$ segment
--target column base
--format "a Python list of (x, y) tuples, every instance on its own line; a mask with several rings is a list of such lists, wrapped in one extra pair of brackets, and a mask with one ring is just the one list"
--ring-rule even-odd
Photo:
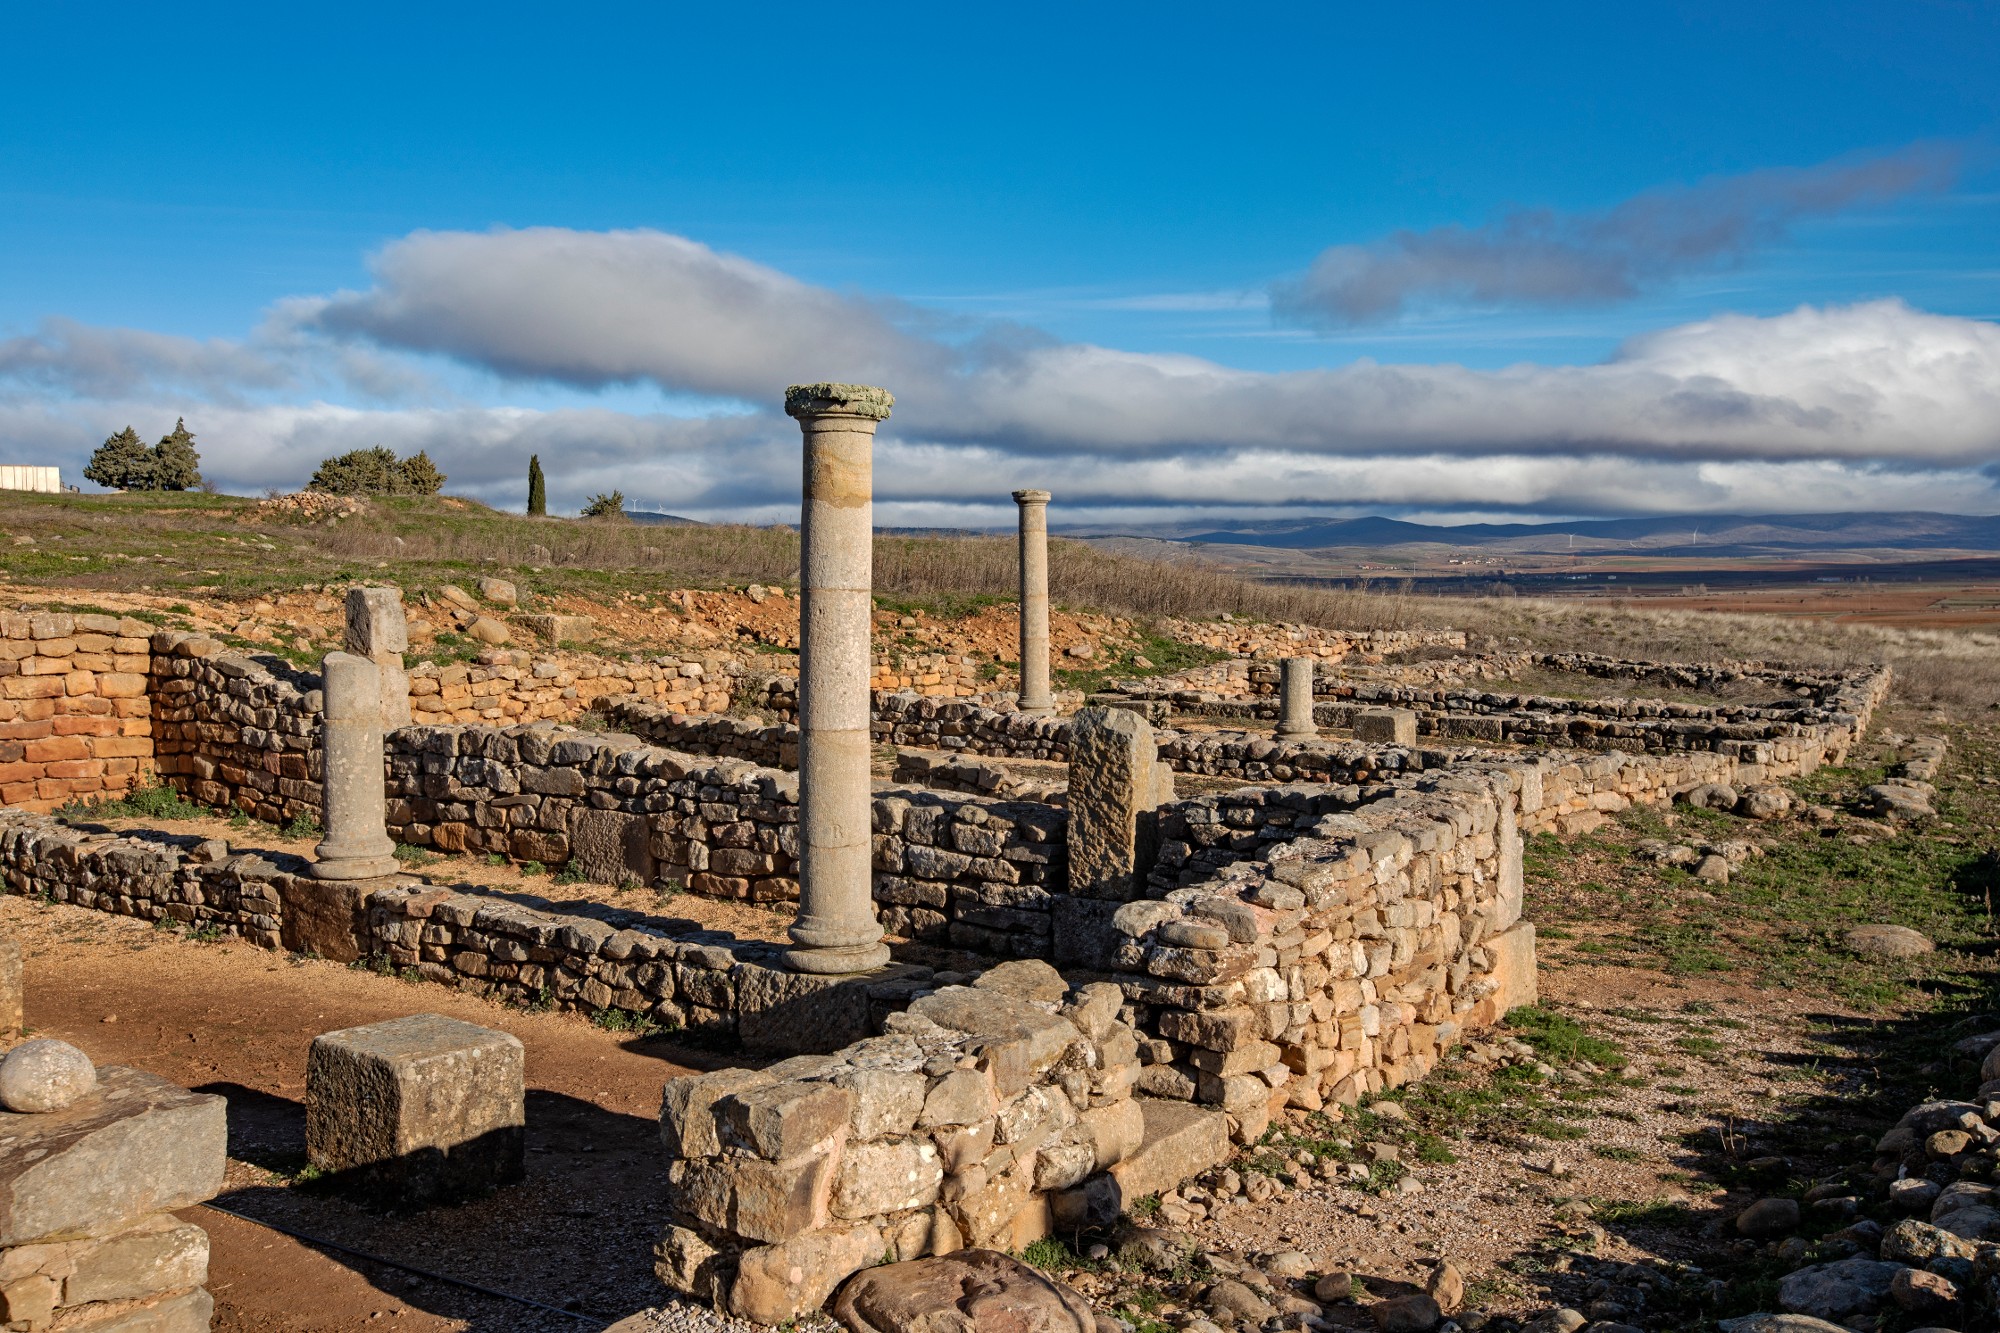
[(1305, 730), (1277, 730), (1274, 734), (1274, 739), (1285, 741), (1312, 740), (1320, 738), (1316, 728)]
[(889, 947), (879, 942), (867, 945), (836, 947), (795, 947), (784, 950), (781, 955), (782, 962), (793, 971), (821, 975), (843, 975), (872, 971), (888, 965), (891, 960)]
[(402, 868), (392, 855), (377, 857), (345, 858), (317, 861), (310, 866), (309, 873), (313, 878), (334, 881), (347, 881), (390, 877), (398, 874)]

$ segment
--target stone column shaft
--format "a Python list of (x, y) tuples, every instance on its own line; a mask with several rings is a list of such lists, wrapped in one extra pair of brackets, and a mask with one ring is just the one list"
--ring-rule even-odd
[(785, 959), (795, 971), (842, 975), (878, 968), (890, 960), (872, 900), (872, 786), (870, 764), (872, 585), (872, 440), (879, 421), (887, 417), (894, 399), (886, 391), (866, 386), (819, 384), (788, 388), (785, 409), (801, 423), (804, 453), (801, 576), (801, 640), (799, 697), (800, 901)]
[(1052, 496), (1046, 491), (1029, 489), (1012, 492), (1018, 506), (1020, 675), (1019, 710), (1045, 716), (1055, 711), (1051, 685), (1046, 508)]
[(369, 658), (336, 651), (323, 658), (322, 803), (323, 838), (316, 848), (315, 878), (333, 880), (354, 880), (393, 875), (397, 870), (392, 840), (387, 836), (380, 670)]
[(1318, 735), (1314, 715), (1314, 678), (1316, 663), (1312, 657), (1288, 657), (1281, 662), (1280, 713), (1276, 738), (1286, 740), (1312, 739)]

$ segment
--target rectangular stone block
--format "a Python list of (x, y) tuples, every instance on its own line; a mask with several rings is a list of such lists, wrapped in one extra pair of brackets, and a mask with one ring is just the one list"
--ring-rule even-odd
[(62, 1111), (31, 1115), (0, 1113), (0, 1247), (78, 1239), (128, 1228), (149, 1214), (187, 1207), (214, 1197), (222, 1185), (227, 1152), (226, 1104), (220, 1096), (195, 1094), (141, 1070), (110, 1066), (99, 1069), (97, 1089)]
[(1121, 1209), (1128, 1209), (1141, 1198), (1162, 1192), (1228, 1159), (1231, 1149), (1227, 1116), (1220, 1111), (1201, 1108), (1185, 1102), (1144, 1099), (1139, 1104), (1145, 1126), (1141, 1146), (1109, 1170), (1121, 1193)]
[(307, 1070), (307, 1143), (309, 1160), (323, 1171), (347, 1175), (363, 1191), (412, 1204), (464, 1195), (520, 1178), (523, 1172), (524, 1051), (517, 1037), (439, 1015), (422, 1014), (320, 1035), (312, 1041)]
[(347, 652), (366, 657), (373, 657), (379, 653), (400, 654), (408, 650), (407, 622), (400, 589), (392, 587), (352, 587), (346, 593), (344, 647)]
[(1523, 920), (1506, 931), (1485, 941), (1484, 946), (1494, 957), (1493, 979), (1498, 987), (1493, 996), (1501, 1015), (1516, 1008), (1536, 1004), (1538, 997), (1535, 945), (1535, 925)]
[(1150, 724), (1135, 713), (1107, 708), (1085, 708), (1071, 721), (1070, 736), (1068, 861), (1070, 892), (1086, 898), (1126, 900), (1140, 896), (1144, 880), (1158, 856), (1157, 810), (1160, 804), (1173, 799), (1172, 772), (1160, 760)]
[(1399, 709), (1367, 709), (1356, 712), (1353, 727), (1356, 739), (1365, 742), (1401, 745), (1415, 745), (1417, 738), (1417, 719), (1414, 711)]
[(0, 938), (0, 1038), (6, 1038), (19, 1033), (25, 1027), (23, 961), (20, 943), (16, 938)]
[(72, 1306), (95, 1302), (136, 1300), (201, 1286), (206, 1282), (209, 1257), (209, 1237), (201, 1227), (166, 1216), (154, 1216), (129, 1231), (105, 1238), (75, 1254), (64, 1288), (63, 1303)]

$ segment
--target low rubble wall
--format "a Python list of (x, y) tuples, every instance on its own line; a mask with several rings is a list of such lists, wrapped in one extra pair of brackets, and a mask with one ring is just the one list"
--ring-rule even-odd
[(602, 706), (607, 699), (641, 699), (681, 712), (721, 712), (732, 706), (732, 661), (723, 658), (681, 659), (662, 658), (636, 663), (609, 662), (577, 655), (538, 656), (522, 651), (502, 650), (483, 654), (477, 663), (420, 663), (408, 671), (412, 720), (424, 723), (521, 723), (544, 720), (568, 721)]
[[(1017, 963), (997, 966), (970, 985), (937, 989), (886, 1020), (885, 1034), (825, 1056), (794, 1059), (762, 1070), (726, 1070), (668, 1083), (661, 1126), (671, 1154), (668, 1227), (658, 1248), (660, 1276), (668, 1285), (754, 1322), (777, 1323), (820, 1305), (847, 1275), (878, 1262), (907, 1260), (970, 1246), (1017, 1252), (1057, 1228), (1110, 1224), (1139, 1195), (1125, 1195), (1147, 1141), (1148, 1116), (1132, 1094), (1139, 1038), (1119, 1017), (1124, 997), (1113, 984), (1070, 985), (1045, 964)], [(1187, 1175), (1218, 1162), (1229, 1150), (1217, 1116), (1182, 1133), (1178, 1164)]]
[(46, 811), (72, 801), (114, 797), (137, 785), (152, 766), (151, 708), (147, 690), (151, 626), (132, 618), (89, 614), (0, 612), (0, 805)]

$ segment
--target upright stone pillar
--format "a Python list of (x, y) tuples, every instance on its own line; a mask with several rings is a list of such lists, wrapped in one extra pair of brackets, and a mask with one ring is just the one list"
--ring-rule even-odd
[(804, 453), (801, 576), (801, 642), (799, 687), (800, 899), (785, 960), (799, 972), (836, 975), (876, 969), (890, 960), (871, 896), (872, 816), (870, 753), (872, 578), (872, 440), (879, 421), (889, 416), (894, 397), (881, 388), (821, 382), (787, 389), (785, 410), (801, 424)]
[(322, 823), (326, 834), (316, 848), (317, 861), (312, 869), (315, 878), (345, 881), (395, 874), (394, 844), (386, 833), (385, 790), (380, 670), (370, 659), (343, 652), (328, 653), (322, 662), (323, 726)]
[(1317, 731), (1314, 715), (1314, 678), (1316, 662), (1312, 657), (1287, 657), (1281, 662), (1280, 713), (1276, 738), (1282, 740), (1303, 740), (1317, 737)]
[(1029, 489), (1012, 492), (1018, 508), (1019, 578), (1019, 636), (1020, 688), (1018, 706), (1021, 712), (1048, 716), (1056, 711), (1051, 688), (1046, 508), (1052, 496), (1049, 491)]
[(1157, 744), (1149, 721), (1130, 710), (1095, 707), (1081, 710), (1072, 718), (1069, 732), (1068, 855), (1070, 893), (1082, 898), (1129, 900), (1144, 896), (1144, 882), (1158, 855), (1157, 807), (1175, 796), (1172, 770), (1158, 758)]
[(344, 644), (346, 652), (371, 659), (380, 671), (382, 728), (386, 731), (409, 725), (412, 719), (408, 679), (402, 656), (408, 647), (407, 621), (400, 588), (391, 587), (356, 587), (347, 590)]

